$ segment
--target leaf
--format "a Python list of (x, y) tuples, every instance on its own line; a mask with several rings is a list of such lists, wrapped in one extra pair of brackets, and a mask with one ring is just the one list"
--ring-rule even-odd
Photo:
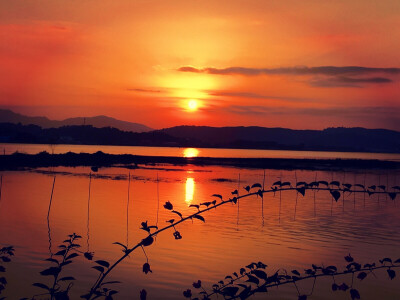
[(44, 270), (40, 272), (41, 275), (46, 276), (51, 276), (49, 275), (55, 276), (59, 274), (61, 270), (61, 268), (59, 267), (51, 267), (49, 268)]
[(63, 250), (58, 251), (55, 255), (61, 256), (65, 255), (66, 251), (65, 249)]
[(204, 222), (205, 222), (205, 220), (203, 216), (199, 215), (193, 215), (192, 218), (195, 218), (200, 220)]
[(235, 296), (239, 289), (238, 287), (227, 287), (222, 290), (222, 294), (225, 296), (229, 296), (231, 297)]
[(59, 266), (62, 267), (71, 263), (73, 262), (70, 260), (62, 262), (61, 262)]
[(362, 280), (366, 278), (367, 277), (367, 273), (365, 272), (360, 272), (357, 277), (358, 279)]
[(102, 273), (104, 273), (104, 268), (100, 266), (93, 266), (92, 268), (96, 269), (97, 270)]
[(250, 186), (249, 185), (245, 187), (243, 187), (249, 194), (250, 190)]
[(62, 281), (75, 280), (75, 278), (71, 276), (66, 276), (68, 277), (63, 277), (59, 279), (58, 280), (58, 281)]
[(265, 280), (267, 279), (267, 275), (266, 272), (265, 272), (261, 270), (253, 270), (252, 273), (259, 278)]
[(298, 188), (296, 189), (298, 193), (299, 192), (302, 196), (306, 196), (305, 195), (306, 188), (304, 187), (300, 187), (302, 188)]
[(178, 216), (182, 218), (182, 214), (180, 212), (173, 210), (172, 209), (172, 213), (174, 213), (178, 215)]
[[(89, 260), (92, 260), (93, 258), (93, 252), (85, 252), (84, 255), (85, 258)], [(117, 243), (118, 244), (122, 245), (123, 244)]]
[(250, 282), (254, 283), (258, 285), (259, 283), (259, 279), (256, 277), (248, 274), (247, 277), (248, 275), (248, 280), (246, 280), (246, 282)]
[(394, 270), (390, 269), (388, 269), (387, 272), (391, 280), (393, 280), (396, 276), (396, 272)]
[(147, 273), (150, 272), (152, 273), (152, 269), (151, 271), (149, 263), (145, 263), (144, 265), (143, 263), (143, 271), (145, 274), (149, 274)]
[(222, 195), (218, 194), (213, 194), (212, 197), (217, 197), (221, 199), (222, 202)]
[(147, 238), (143, 239), (141, 243), (142, 243), (143, 246), (150, 246), (153, 242), (154, 240), (152, 236), (148, 236)]
[(307, 183), (302, 181), (297, 183), (296, 182), (296, 187), (301, 186), (299, 185), (307, 186)]
[(109, 282), (105, 282), (100, 285), (103, 285), (109, 284), (122, 283), (119, 281), (107, 281)]
[(291, 186), (291, 183), (289, 182), (282, 182), (281, 187), (286, 186)]
[(198, 209), (199, 211), (199, 205), (192, 204), (188, 206), (190, 207), (194, 207)]
[(388, 194), (392, 201), (393, 200), (396, 198), (397, 194), (392, 192), (388, 193)]
[(102, 260), (99, 260), (95, 261), (96, 263), (107, 268), (109, 268), (109, 263), (106, 261)]
[(330, 190), (331, 195), (332, 195), (336, 202), (337, 202), (340, 197), (340, 192), (335, 190)]
[(336, 181), (332, 181), (331, 180), (330, 185), (334, 185), (338, 187), (340, 186), (340, 182)]
[(251, 188), (253, 188), (257, 187), (262, 188), (262, 185), (260, 183), (256, 183), (252, 185)]
[(272, 184), (274, 186), (279, 185), (280, 186), (281, 185), (281, 181), (277, 181)]
[(240, 269), (240, 273), (242, 276), (245, 272), (246, 274), (246, 270), (243, 268)]
[(121, 246), (126, 250), (127, 250), (127, 246), (119, 242), (115, 242), (112, 244), (120, 245)]
[(169, 202), (171, 201), (168, 201), (163, 205), (165, 209), (170, 210), (174, 209), (173, 208), (173, 205)]
[(49, 261), (53, 262), (57, 264), (59, 264), (58, 260), (52, 258), (48, 258), (46, 259), (45, 260), (45, 261)]
[(207, 207), (209, 207), (211, 204), (211, 202), (203, 202), (205, 203), (200, 203), (200, 206), (203, 205)]
[(49, 287), (46, 285), (42, 283), (35, 283), (31, 285), (44, 289), (45, 289), (49, 291), (50, 291), (50, 287)]
[(307, 295), (299, 295), (298, 298), (298, 300), (307, 300)]
[(380, 260), (381, 264), (384, 264), (385, 262), (392, 263), (392, 262), (391, 258), (382, 258), (384, 259)]
[(231, 192), (232, 195), (238, 195), (238, 190), (233, 190), (235, 191)]
[(176, 219), (171, 219), (166, 221), (168, 223), (169, 223), (173, 224), (175, 220)]
[(292, 270), (291, 272), (296, 275), (299, 276), (300, 276), (300, 273), (296, 270)]
[(70, 254), (67, 258), (66, 256), (66, 260), (72, 259), (73, 258), (79, 256), (79, 254), (75, 253)]
[(322, 185), (328, 186), (329, 185), (327, 181), (318, 181), (319, 184), (324, 184)]
[(360, 295), (358, 291), (359, 290), (354, 289), (350, 289), (350, 293), (352, 300), (356, 299), (360, 299)]

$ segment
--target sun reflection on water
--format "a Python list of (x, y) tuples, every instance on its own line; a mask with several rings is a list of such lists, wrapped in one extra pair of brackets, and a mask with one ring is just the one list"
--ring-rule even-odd
[(195, 184), (194, 178), (187, 178), (186, 181), (186, 192), (185, 201), (190, 205), (193, 200)]
[(196, 157), (198, 156), (199, 152), (199, 150), (195, 148), (185, 148), (183, 151), (183, 156), (187, 158)]

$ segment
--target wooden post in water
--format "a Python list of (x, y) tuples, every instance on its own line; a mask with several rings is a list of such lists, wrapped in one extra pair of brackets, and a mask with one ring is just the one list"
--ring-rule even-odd
[[(295, 221), (296, 217), (297, 207), (298, 199), (298, 194), (299, 194), (296, 189), (296, 195), (295, 205), (294, 218)], [(297, 176), (297, 172), (295, 169), (295, 177), (296, 187), (297, 189), (297, 182), (298, 184)]]
[[(262, 226), (264, 226), (264, 209), (263, 211), (264, 205), (264, 199), (263, 201), (264, 194), (261, 195), (263, 195), (261, 199), (262, 199)], [(264, 191), (265, 184), (265, 180), (266, 176), (265, 169), (263, 171), (263, 179), (262, 190)]]
[(50, 216), (51, 207), (53, 198), (54, 188), (55, 184), (56, 176), (54, 176), (53, 181), (51, 192), (49, 205), (48, 209), (47, 220), (48, 231), (49, 245), (49, 252), (51, 257), (53, 256), (52, 249), (51, 237), (50, 220), (49, 218)]
[(2, 191), (3, 177), (3, 175), (1, 175), (0, 180), (0, 201), (1, 203)]
[(130, 171), (128, 174), (128, 186), (127, 203), (127, 213), (126, 226), (127, 230), (126, 235), (126, 245), (128, 248), (129, 242), (129, 211), (130, 193)]
[[(237, 203), (237, 226), (239, 223), (239, 209), (240, 201), (238, 198)], [(240, 172), (238, 175), (238, 185), (237, 192), (238, 190), (237, 197), (239, 197), (240, 191)]]
[(87, 252), (90, 252), (90, 246), (89, 242), (90, 236), (90, 206), (91, 188), (91, 171), (89, 174), (89, 179), (88, 196), (87, 214)]

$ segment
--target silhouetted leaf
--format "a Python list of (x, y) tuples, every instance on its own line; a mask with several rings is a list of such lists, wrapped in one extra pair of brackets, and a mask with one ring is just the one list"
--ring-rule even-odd
[(344, 291), (345, 291), (350, 288), (348, 286), (346, 283), (342, 283), (339, 287), (338, 285), (338, 289)]
[(168, 201), (163, 205), (165, 209), (170, 210), (174, 209), (173, 208), (173, 205)]
[(147, 298), (147, 293), (145, 289), (142, 289), (140, 292), (140, 300), (146, 300)]
[(204, 222), (205, 222), (204, 216), (203, 218), (201, 215), (193, 215), (192, 218), (195, 218), (200, 220)]
[(396, 260), (395, 263), (400, 263), (400, 258)]
[(107, 282), (103, 282), (101, 285), (113, 284), (120, 283), (122, 282), (118, 281), (109, 281)]
[(352, 186), (352, 184), (346, 183), (341, 184), (348, 189), (350, 189)]
[(328, 187), (329, 183), (326, 181), (318, 181), (319, 184), (322, 184)]
[(153, 242), (154, 240), (152, 236), (150, 236), (146, 237), (146, 238), (141, 241), (143, 242), (141, 242), (143, 246), (150, 246)]
[(212, 197), (217, 197), (221, 199), (222, 201), (222, 195), (218, 194), (213, 194)]
[(339, 187), (340, 186), (340, 182), (338, 181), (332, 181), (331, 180), (330, 185), (333, 185)]
[(397, 194), (392, 192), (388, 193), (388, 194), (392, 201), (393, 200), (396, 198)]
[(75, 278), (71, 276), (66, 276), (68, 277), (63, 277), (59, 279), (58, 280), (58, 281), (62, 281), (75, 280)]
[(238, 195), (238, 190), (233, 190), (235, 191), (231, 192), (232, 195)]
[(300, 273), (296, 270), (292, 270), (291, 272), (296, 275), (299, 276), (300, 276)]
[(300, 187), (302, 188), (298, 188), (296, 189), (298, 193), (299, 192), (302, 196), (306, 196), (305, 195), (306, 188), (304, 187)]
[(194, 207), (198, 209), (199, 211), (199, 205), (192, 204), (188, 206), (190, 207)]
[(301, 182), (297, 182), (296, 187), (301, 186), (299, 185), (307, 186), (307, 183), (302, 181)]
[(67, 258), (66, 256), (66, 260), (72, 259), (73, 258), (79, 256), (79, 254), (75, 253), (70, 254)]
[(246, 270), (243, 268), (240, 269), (240, 273), (242, 276), (245, 272), (246, 274)]
[(253, 274), (259, 278), (265, 280), (267, 279), (267, 275), (264, 271), (260, 270), (253, 270), (252, 273)]
[(48, 258), (44, 260), (47, 261), (53, 262), (57, 264), (59, 264), (58, 260), (52, 258)]
[(170, 219), (170, 220), (165, 221), (168, 223), (169, 223), (173, 224), (175, 220), (174, 219)]
[(211, 204), (211, 202), (203, 202), (205, 203), (200, 203), (200, 206), (203, 205), (207, 207), (209, 207)]
[(340, 197), (341, 196), (339, 191), (334, 190), (330, 190), (331, 195), (332, 195), (336, 202), (337, 202)]
[(338, 290), (339, 286), (335, 283), (333, 283), (332, 286), (332, 290), (334, 291)]
[(392, 263), (392, 262), (391, 258), (384, 258), (381, 260), (379, 260), (381, 264), (384, 264), (385, 262)]
[(99, 260), (95, 261), (96, 263), (104, 267), (109, 268), (109, 263), (106, 261), (102, 260)]
[(366, 278), (367, 277), (367, 273), (365, 272), (360, 272), (357, 277), (358, 279), (362, 280)]
[(261, 197), (262, 199), (263, 197), (263, 192), (260, 188), (257, 192), (257, 195)]
[(182, 214), (180, 212), (173, 210), (172, 213), (174, 213), (178, 215), (178, 216), (182, 218)]
[(197, 280), (199, 281), (193, 283), (193, 287), (197, 289), (200, 288), (201, 288), (201, 280)]
[(45, 289), (49, 291), (50, 289), (51, 288), (46, 285), (42, 283), (35, 283), (31, 285), (44, 289)]
[(183, 292), (184, 297), (187, 298), (191, 298), (192, 296), (191, 290), (189, 289), (187, 289), (187, 290)]
[(277, 181), (272, 184), (274, 186), (279, 185), (280, 187), (282, 183), (281, 182), (281, 181)]
[(233, 275), (237, 277), (238, 277), (238, 276), (237, 272), (234, 272)]
[(238, 287), (227, 287), (223, 289), (222, 292), (223, 295), (226, 296), (232, 297), (235, 296), (239, 289)]
[(386, 186), (384, 185), (380, 185), (377, 187), (384, 191), (386, 190)]
[(392, 188), (400, 191), (400, 186), (393, 186)]
[(396, 276), (396, 272), (394, 270), (390, 269), (388, 269), (387, 272), (391, 280), (393, 280)]
[(248, 278), (249, 279), (245, 281), (247, 282), (251, 282), (254, 283), (258, 285), (259, 283), (259, 279), (254, 276), (247, 274)]
[(100, 266), (93, 266), (92, 268), (96, 269), (97, 270), (102, 273), (104, 273), (104, 268)]
[(352, 300), (356, 299), (360, 299), (360, 295), (358, 291), (359, 290), (354, 289), (350, 289), (350, 293)]
[(114, 242), (113, 244), (119, 245), (125, 249), (126, 250), (127, 250), (127, 246), (119, 242)]
[(370, 186), (367, 188), (375, 191), (376, 190), (376, 186), (374, 185)]
[(146, 275), (148, 272), (152, 272), (151, 268), (150, 270), (150, 265), (148, 263), (144, 263), (146, 264), (143, 264), (143, 271)]
[(257, 187), (262, 188), (262, 185), (260, 183), (256, 183), (252, 185), (251, 188), (253, 188)]
[(245, 187), (243, 187), (249, 194), (250, 190), (250, 186), (249, 185)]
[(46, 276), (51, 276), (49, 275), (55, 276), (59, 274), (61, 270), (60, 267), (51, 267), (49, 268), (44, 270), (40, 272), (41, 275)]
[(298, 300), (307, 300), (307, 295), (299, 295), (298, 298)]
[(84, 255), (85, 258), (89, 260), (92, 260), (94, 255), (93, 252), (85, 252)]
[(55, 255), (60, 256), (61, 256), (65, 255), (66, 251), (65, 249), (63, 250), (61, 250), (56, 253), (55, 254)]
[(291, 186), (291, 183), (289, 182), (282, 182), (281, 187), (286, 186)]
[(356, 184), (353, 186), (358, 187), (359, 187), (363, 189), (364, 190), (365, 190), (365, 186), (361, 184)]

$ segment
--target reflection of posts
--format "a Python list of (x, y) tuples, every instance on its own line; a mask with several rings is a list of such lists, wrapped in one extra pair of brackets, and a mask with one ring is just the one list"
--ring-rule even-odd
[(194, 178), (187, 178), (186, 181), (186, 192), (185, 201), (190, 205), (193, 200), (195, 184)]

